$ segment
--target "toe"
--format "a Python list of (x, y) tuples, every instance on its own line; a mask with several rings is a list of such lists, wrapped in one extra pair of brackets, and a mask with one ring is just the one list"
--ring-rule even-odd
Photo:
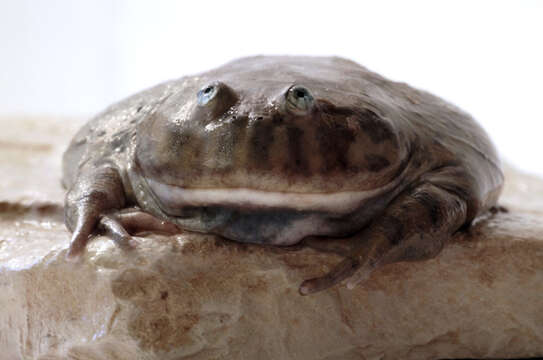
[(350, 259), (346, 259), (339, 264), (331, 271), (327, 274), (321, 277), (310, 279), (303, 282), (300, 286), (299, 291), (301, 295), (306, 295), (327, 289), (327, 288), (331, 287), (354, 274), (360, 266), (358, 262), (354, 260)]

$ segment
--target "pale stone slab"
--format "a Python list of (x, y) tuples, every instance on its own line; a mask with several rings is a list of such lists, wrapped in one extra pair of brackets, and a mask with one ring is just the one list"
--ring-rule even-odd
[(508, 170), (509, 181), (502, 202), (511, 210), (480, 220), (468, 234), (457, 236), (437, 258), (425, 262), (392, 264), (374, 273), (367, 283), (351, 291), (342, 286), (310, 296), (300, 297), (296, 288), (304, 279), (321, 274), (340, 260), (339, 256), (315, 252), (310, 249), (291, 251), (238, 244), (213, 237), (186, 233), (170, 237), (151, 235), (139, 237), (139, 248), (130, 252), (122, 251), (105, 238), (93, 240), (81, 262), (71, 263), (64, 259), (69, 237), (62, 222), (63, 191), (60, 186), (60, 154), (80, 122), (34, 118), (0, 119), (0, 127), (9, 129), (0, 134), (0, 321), (0, 359), (150, 359), (428, 359), (451, 358), (523, 358), (543, 356), (543, 181)]

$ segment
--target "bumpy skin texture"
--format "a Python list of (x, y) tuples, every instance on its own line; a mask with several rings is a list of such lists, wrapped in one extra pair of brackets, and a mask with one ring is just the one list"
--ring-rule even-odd
[[(182, 229), (213, 233), (237, 241), (275, 245), (291, 245), (302, 242), (321, 250), (338, 252), (346, 258), (327, 275), (301, 283), (300, 292), (306, 294), (325, 289), (345, 279), (349, 287), (366, 278), (376, 267), (399, 261), (423, 260), (435, 256), (452, 234), (468, 226), (474, 218), (495, 205), (503, 183), (503, 177), (496, 151), (485, 133), (469, 115), (433, 95), (384, 78), (351, 61), (339, 58), (297, 57), (252, 57), (238, 60), (211, 71), (162, 84), (115, 104), (91, 120), (76, 134), (63, 159), (63, 183), (69, 190), (66, 197), (66, 224), (73, 233), (69, 256), (79, 255), (92, 233), (105, 232), (122, 246), (131, 246), (130, 232), (143, 230), (176, 232)], [(329, 238), (344, 238), (330, 243)]]

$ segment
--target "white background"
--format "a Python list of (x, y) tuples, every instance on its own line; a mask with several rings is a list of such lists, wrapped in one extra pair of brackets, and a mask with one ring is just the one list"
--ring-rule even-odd
[(205, 70), (241, 56), (259, 54), (287, 54), (338, 55), (350, 58), (389, 78), (403, 81), (441, 96), (474, 115), (490, 133), (503, 157), (522, 169), (543, 175), (543, 1), (381, 1), (365, 2), (292, 0), (259, 2), (213, 1), (120, 1), (0, 0), (0, 115), (18, 114), (88, 116), (99, 111), (109, 104), (133, 93), (167, 79)]

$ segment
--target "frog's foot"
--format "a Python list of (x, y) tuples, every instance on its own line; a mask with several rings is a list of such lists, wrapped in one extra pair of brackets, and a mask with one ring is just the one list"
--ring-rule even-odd
[(117, 169), (109, 164), (97, 168), (90, 166), (88, 171), (82, 170), (73, 188), (70, 189), (66, 196), (65, 209), (65, 221), (67, 226), (73, 233), (70, 246), (67, 254), (67, 258), (74, 258), (82, 252), (92, 236), (101, 233), (110, 237), (121, 247), (133, 247), (135, 243), (130, 234), (144, 230), (165, 232), (169, 233), (180, 232), (179, 228), (171, 223), (163, 221), (139, 210), (130, 209), (126, 210), (118, 210), (125, 208), (126, 199), (121, 178)]
[(387, 208), (385, 212), (357, 236), (357, 246), (352, 249), (345, 259), (327, 274), (321, 277), (304, 281), (299, 288), (300, 294), (305, 295), (326, 289), (347, 279), (347, 288), (352, 289), (360, 282), (367, 280), (375, 269), (388, 264), (401, 261), (419, 261), (435, 257), (441, 250), (446, 240), (467, 222), (467, 199), (463, 193), (455, 192), (456, 187), (466, 176), (457, 175), (454, 168), (443, 168), (415, 187), (408, 189), (397, 197)]
[[(169, 234), (176, 234), (182, 231), (179, 227), (172, 223), (155, 217), (138, 209), (125, 209), (120, 211), (115, 212), (105, 215), (100, 215), (96, 228), (96, 232), (94, 228), (83, 226), (79, 232), (77, 228), (74, 232), (68, 256), (73, 257), (80, 253), (90, 239), (95, 233), (102, 234), (113, 240), (119, 247), (126, 249), (131, 249), (136, 247), (137, 243), (132, 235), (143, 232), (155, 232)], [(88, 219), (87, 223), (92, 223), (92, 219)]]

